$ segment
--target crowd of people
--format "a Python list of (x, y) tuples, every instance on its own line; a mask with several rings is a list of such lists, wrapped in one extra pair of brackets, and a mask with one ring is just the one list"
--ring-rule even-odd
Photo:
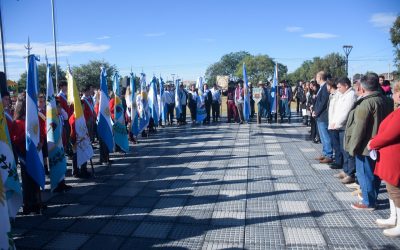
[[(132, 84), (120, 92), (114, 90), (107, 94), (107, 109), (111, 119), (115, 124), (117, 112), (122, 112), (126, 135), (133, 143), (137, 143), (139, 133), (145, 138), (159, 127), (174, 125), (175, 120), (178, 126), (187, 125), (186, 108), (190, 111), (191, 125), (216, 123), (221, 121), (222, 94), (226, 96), (227, 114), (227, 121), (240, 123), (249, 122), (244, 116), (245, 94), (250, 96), (250, 118), (255, 115), (255, 104), (257, 104), (257, 121), (261, 123), (261, 118), (266, 118), (266, 122), (271, 122), (275, 114), (280, 116), (280, 121), (291, 121), (291, 102), (296, 101), (296, 112), (302, 117), (304, 125), (311, 127), (310, 138), (314, 143), (322, 143), (321, 157), (315, 158), (322, 164), (329, 164), (329, 168), (341, 170), (336, 176), (344, 184), (359, 191), (360, 202), (352, 204), (352, 208), (359, 210), (374, 210), (377, 206), (377, 200), (381, 180), (385, 181), (390, 199), (390, 219), (380, 219), (375, 222), (379, 225), (392, 228), (383, 231), (386, 236), (400, 236), (400, 162), (396, 157), (400, 151), (400, 109), (393, 110), (394, 106), (400, 105), (400, 83), (396, 84), (392, 92), (390, 84), (376, 74), (359, 75), (353, 76), (353, 83), (346, 77), (334, 79), (322, 71), (316, 75), (315, 80), (305, 82), (301, 81), (293, 88), (284, 80), (277, 88), (277, 99), (272, 95), (273, 87), (268, 83), (258, 82), (261, 95), (257, 101), (253, 99), (252, 88), (246, 89), (242, 80), (236, 82), (230, 81), (226, 90), (221, 90), (215, 83), (211, 88), (206, 84), (192, 84), (188, 90), (182, 83), (170, 84), (160, 84), (157, 88), (158, 111), (157, 116), (152, 115), (155, 107), (147, 107), (150, 111), (145, 110), (146, 105), (143, 101), (148, 97), (142, 93), (149, 93), (152, 86), (145, 83), (140, 85), (137, 92), (131, 90)], [(95, 90), (90, 83), (81, 90), (79, 104), (70, 102), (68, 87), (69, 82), (61, 81), (58, 87), (59, 91), (55, 98), (60, 133), (65, 154), (57, 156), (72, 159), (72, 175), (77, 178), (90, 178), (92, 173), (87, 170), (87, 160), (82, 163), (78, 160), (79, 140), (75, 124), (78, 118), (74, 109), (81, 105), (86, 126), (87, 136), (92, 144), (98, 143), (100, 148), (100, 164), (111, 164), (109, 157), (111, 151), (102, 135), (104, 131), (98, 129), (101, 110), (101, 97), (104, 93), (104, 89)], [(19, 164), (21, 171), (23, 198), (23, 214), (40, 213), (47, 207), (41, 200), (40, 186), (26, 169), (29, 164), (26, 160), (27, 141), (26, 128), (28, 98), (25, 92), (18, 95), (16, 101), (12, 103), (9, 92), (2, 87), (1, 98), (15, 160)], [(48, 130), (46, 105), (49, 101), (49, 97), (39, 93), (37, 103), (39, 127), (35, 128), (40, 134), (37, 150), (42, 152), (44, 173), (51, 177), (52, 167), (46, 137)], [(64, 182), (65, 174), (51, 188), (53, 192), (66, 192), (72, 188)], [(136, 114), (142, 121), (147, 114), (150, 118), (143, 128), (135, 132), (132, 128)], [(116, 151), (127, 151), (122, 146), (116, 145)], [(131, 96), (136, 96), (136, 103)]]

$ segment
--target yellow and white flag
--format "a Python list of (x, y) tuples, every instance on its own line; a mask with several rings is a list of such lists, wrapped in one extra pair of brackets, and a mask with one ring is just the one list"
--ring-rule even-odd
[(68, 70), (66, 75), (68, 84), (68, 95), (67, 95), (69, 104), (73, 102), (74, 108), (76, 139), (77, 164), (79, 168), (83, 164), (92, 158), (93, 154), (93, 150), (90, 139), (88, 133), (85, 119), (83, 113), (81, 102), (76, 84), (70, 71)]

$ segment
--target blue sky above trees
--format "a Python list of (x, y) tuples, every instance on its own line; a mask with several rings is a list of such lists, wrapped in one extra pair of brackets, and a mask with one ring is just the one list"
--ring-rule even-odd
[[(160, 74), (165, 78), (171, 78), (171, 74), (177, 74), (187, 80), (193, 80), (204, 73), (209, 65), (219, 60), (223, 54), (245, 50), (255, 55), (266, 54), (288, 67), (288, 72), (293, 72), (305, 60), (335, 52), (343, 53), (342, 46), (348, 44), (355, 46), (350, 55), (349, 74), (371, 70), (379, 73), (389, 71), (389, 63), (393, 71), (393, 47), (390, 41), (389, 29), (400, 10), (400, 2), (396, 0), (370, 0), (306, 1), (218, 0), (186, 1), (168, 0), (130, 1), (126, 0), (110, 1), (103, 0), (89, 1), (72, 0), (68, 1), (55, 0), (56, 9), (59, 62), (62, 67), (66, 67), (67, 61), (73, 66), (93, 60), (103, 59), (116, 65), (122, 75), (127, 75), (132, 67), (135, 73), (143, 71), (149, 75)], [(26, 69), (23, 57), (26, 53), (24, 46), (29, 35), (33, 48), (32, 53), (39, 54), (44, 62), (44, 49), (48, 52), (50, 62), (54, 62), (50, 1), (18, 0), (2, 0), (1, 4), (5, 37), (8, 77), (18, 81), (19, 75)]]

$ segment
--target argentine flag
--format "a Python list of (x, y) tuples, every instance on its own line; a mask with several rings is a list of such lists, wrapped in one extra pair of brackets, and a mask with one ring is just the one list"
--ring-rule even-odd
[(100, 82), (100, 92), (99, 111), (97, 119), (97, 127), (98, 135), (105, 145), (106, 145), (109, 152), (114, 152), (114, 142), (112, 130), (111, 119), (111, 115), (109, 107), (109, 100), (107, 86), (107, 78), (106, 69), (103, 67), (101, 67)]
[(145, 129), (146, 129), (149, 123), (150, 119), (149, 106), (148, 101), (148, 97), (146, 81), (146, 75), (143, 73), (141, 73), (140, 84), (141, 91), (141, 95), (139, 97), (139, 110), (138, 108), (140, 120), (139, 123), (139, 133), (140, 133)]
[(122, 101), (120, 97), (119, 76), (118, 72), (115, 72), (113, 79), (114, 104), (114, 122), (113, 127), (115, 143), (117, 145), (125, 152), (129, 152), (129, 147), (128, 136), (125, 124), (125, 117), (124, 108), (122, 104)]
[(130, 73), (130, 88), (131, 94), (130, 99), (131, 105), (130, 109), (131, 115), (130, 113), (131, 121), (131, 132), (134, 136), (138, 136), (139, 132), (138, 123), (138, 112), (136, 100), (136, 90), (135, 77), (133, 73)]
[(160, 76), (160, 99), (159, 106), (160, 114), (160, 118), (163, 124), (165, 124), (166, 120), (166, 110), (167, 112), (166, 104), (165, 104), (163, 96), (164, 96), (164, 84), (165, 84), (162, 78)]
[(274, 71), (273, 83), (272, 83), (270, 95), (271, 95), (270, 101), (271, 113), (277, 113), (276, 98), (277, 89), (278, 77), (278, 67), (277, 63), (276, 63)]
[(244, 90), (244, 99), (243, 110), (243, 114), (244, 120), (248, 122), (250, 118), (250, 101), (248, 80), (247, 76), (246, 67), (245, 63), (243, 63), (243, 72)]
[(27, 83), (26, 86), (27, 91), (26, 98), (26, 119), (25, 123), (26, 127), (26, 156), (25, 163), (27, 172), (38, 185), (43, 189), (45, 185), (45, 176), (43, 162), (43, 158), (42, 151), (37, 148), (40, 141), (40, 130), (38, 113), (37, 98), (37, 92), (39, 83), (38, 80), (38, 73), (36, 61), (38, 60), (35, 55), (29, 55), (28, 58)]
[(176, 80), (175, 83), (175, 104), (176, 118), (177, 120), (180, 119), (180, 116), (182, 112), (181, 97), (182, 94), (180, 88), (179, 89), (179, 84), (180, 80)]
[(157, 128), (159, 120), (159, 109), (157, 97), (157, 80), (154, 76), (150, 84), (148, 99), (149, 110), (152, 118), (153, 118), (154, 122), (154, 124)]
[[(8, 221), (8, 216), (14, 218), (18, 212), (22, 204), (22, 192), (16, 165), (12, 148), (10, 141), (9, 133), (8, 129), (2, 101), (1, 96), (0, 97), (0, 157), (3, 159), (0, 162), (0, 180), (4, 185), (4, 189), (3, 189), (6, 201), (5, 199), (4, 203), (8, 206), (7, 219)], [(2, 245), (0, 243), (0, 250)], [(0, 225), (3, 225), (1, 221)]]
[(65, 177), (65, 175), (67, 168), (62, 139), (63, 126), (60, 121), (57, 111), (53, 85), (52, 78), (50, 72), (50, 64), (47, 64), (47, 72), (46, 77), (47, 82), (46, 105), (46, 124), (47, 138), (48, 154), (50, 173), (50, 179), (51, 189), (54, 190), (58, 185)]
[(196, 86), (198, 90), (197, 102), (196, 117), (196, 122), (203, 122), (203, 121), (206, 117), (205, 103), (205, 99), (203, 95), (203, 78), (201, 77), (199, 77), (196, 83)]

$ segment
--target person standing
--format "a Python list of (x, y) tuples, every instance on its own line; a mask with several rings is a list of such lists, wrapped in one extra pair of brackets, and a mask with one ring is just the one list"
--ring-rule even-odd
[(206, 117), (204, 121), (203, 120), (203, 124), (210, 124), (211, 114), (212, 98), (212, 94), (210, 90), (209, 89), (207, 84), (204, 84), (203, 87), (203, 92), (205, 107), (206, 113)]
[(216, 83), (213, 86), (212, 90), (211, 88), (212, 100), (212, 116), (213, 122), (218, 122), (218, 120), (220, 116), (221, 95), (221, 93)]
[(301, 107), (305, 99), (305, 91), (303, 87), (303, 81), (300, 80), (297, 84), (295, 88), (295, 91), (293, 95), (295, 96), (296, 100), (296, 111), (298, 114), (302, 112)]
[[(94, 104), (93, 99), (90, 93), (91, 93), (91, 85), (88, 85), (84, 87), (83, 92), (81, 99), (83, 110), (84, 115), (88, 131), (89, 136), (92, 143), (94, 140), (94, 127), (96, 116), (96, 114), (94, 108)], [(111, 110), (109, 110), (113, 113), (115, 111)]]
[(237, 83), (237, 86), (235, 90), (235, 103), (238, 113), (239, 119), (239, 123), (242, 124), (243, 124), (244, 120), (243, 107), (244, 103), (244, 99), (243, 80), (239, 80)]
[(288, 118), (288, 122), (290, 123), (291, 117), (290, 103), (292, 99), (292, 91), (290, 85), (289, 87), (287, 83), (284, 79), (282, 82), (282, 86), (279, 90), (279, 94), (280, 98), (279, 100), (280, 106), (279, 108), (280, 112), (281, 122), (283, 122), (283, 120), (286, 116)]
[[(379, 126), (378, 132), (369, 142), (367, 146), (369, 150), (374, 150), (378, 151), (379, 156), (376, 163), (374, 174), (385, 181), (387, 190), (389, 195), (390, 215), (388, 219), (377, 219), (376, 222), (379, 226), (386, 227), (394, 227), (389, 229), (384, 230), (383, 234), (390, 237), (399, 237), (400, 235), (400, 162), (397, 156), (400, 151), (400, 131), (399, 127), (400, 121), (400, 108), (398, 108), (386, 117)], [(400, 105), (400, 82), (397, 82), (394, 87), (393, 96), (395, 104)]]
[(193, 83), (190, 88), (191, 88), (189, 93), (188, 96), (188, 103), (189, 109), (191, 114), (192, 126), (196, 124), (197, 103), (197, 101), (198, 95), (196, 87)]
[(249, 88), (250, 104), (250, 118), (253, 118), (255, 113), (255, 102), (253, 98), (253, 88), (252, 83), (249, 83)]
[(367, 145), (370, 139), (376, 135), (379, 126), (383, 119), (391, 112), (393, 108), (388, 101), (379, 90), (378, 76), (374, 74), (369, 74), (366, 76), (362, 77), (360, 86), (362, 94), (360, 99), (356, 101), (354, 107), (350, 112), (346, 126), (345, 138), (345, 142), (344, 146), (346, 151), (356, 159), (356, 171), (357, 179), (360, 185), (362, 193), (362, 202), (354, 203), (351, 207), (358, 210), (374, 210), (375, 208), (381, 181), (379, 177), (374, 175), (375, 162), (371, 157)]
[(316, 95), (316, 99), (314, 107), (313, 116), (316, 120), (319, 134), (323, 147), (322, 154), (323, 155), (315, 159), (322, 163), (332, 163), (333, 153), (332, 144), (331, 146), (331, 141), (328, 130), (328, 109), (329, 93), (327, 87), (327, 83), (328, 75), (323, 71), (319, 71), (316, 76), (316, 81), (320, 88)]
[(174, 99), (175, 101), (175, 96), (174, 91), (171, 90), (171, 85), (167, 84), (169, 85), (166, 85), (167, 89), (164, 94), (164, 100), (167, 107), (167, 120), (169, 126), (170, 124), (170, 127), (173, 123), (174, 112), (175, 104)]
[(234, 84), (236, 84), (232, 81), (231, 80), (228, 84), (228, 88), (225, 92), (227, 97), (227, 122), (230, 123), (232, 119), (236, 122), (238, 118), (237, 111), (235, 104), (235, 89)]
[(63, 123), (64, 129), (63, 133), (65, 134), (65, 144), (64, 142), (62, 143), (66, 146), (65, 148), (66, 154), (71, 157), (73, 153), (70, 141), (70, 131), (69, 118), (73, 113), (73, 106), (68, 104), (67, 97), (67, 82), (62, 80), (59, 84), (59, 88), (60, 90), (57, 96), (60, 103), (61, 108), (66, 112), (62, 112), (68, 115), (63, 117), (64, 119)]
[(357, 98), (355, 91), (351, 86), (351, 82), (347, 77), (343, 77), (338, 80), (337, 85), (338, 92), (338, 97), (335, 103), (334, 107), (333, 114), (329, 113), (329, 128), (333, 133), (337, 133), (339, 138), (339, 146), (343, 159), (342, 165), (341, 166), (343, 170), (338, 174), (335, 175), (335, 177), (339, 178), (343, 184), (349, 184), (355, 182), (355, 166), (354, 157), (350, 156), (348, 152), (344, 150), (344, 140), (345, 128), (349, 113), (353, 106)]
[(188, 95), (187, 91), (184, 87), (184, 85), (182, 82), (180, 85), (180, 101), (182, 108), (180, 118), (180, 123), (181, 125), (185, 125), (186, 123), (186, 108), (188, 99)]

